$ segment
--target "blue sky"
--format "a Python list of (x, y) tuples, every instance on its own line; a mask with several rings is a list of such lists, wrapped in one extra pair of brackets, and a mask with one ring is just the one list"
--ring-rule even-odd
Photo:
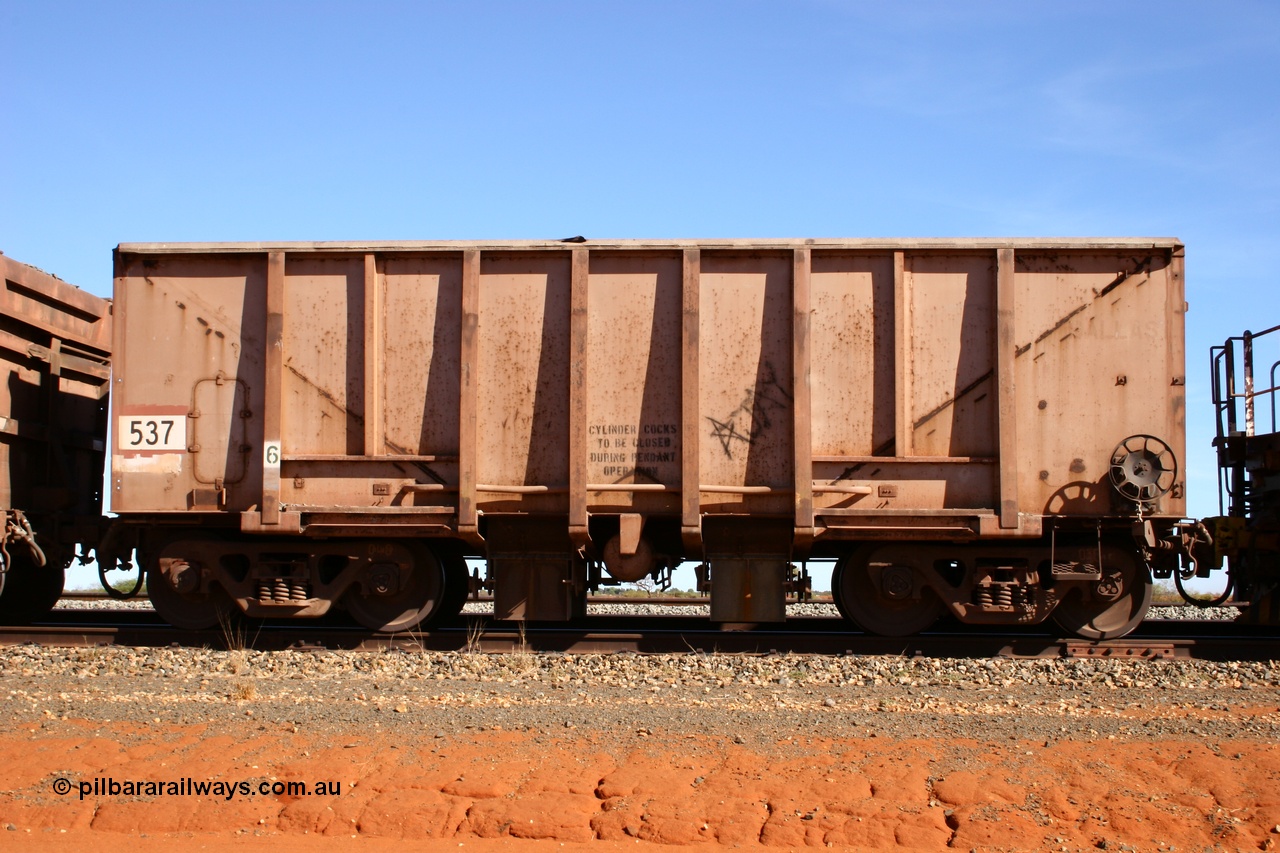
[(620, 237), (1177, 236), (1188, 245), (1188, 486), (1194, 515), (1216, 512), (1207, 387), (1207, 347), (1233, 333), (1280, 323), (1280, 286), (1272, 268), (1280, 254), (1280, 5), (1266, 2), (929, 2), (485, 3), (70, 3), (0, 0), (0, 186), (0, 250), (103, 295), (110, 291), (112, 246), (125, 241)]

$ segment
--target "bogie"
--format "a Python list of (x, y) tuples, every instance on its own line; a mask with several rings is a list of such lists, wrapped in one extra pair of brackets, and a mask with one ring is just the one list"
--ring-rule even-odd
[(965, 625), (1034, 625), (1049, 618), (1073, 635), (1089, 639), (1112, 639), (1130, 633), (1141, 621), (1151, 602), (1151, 579), (1134, 548), (1125, 546), (1122, 541), (1097, 543), (1082, 540), (1072, 544), (1056, 543), (1050, 547), (899, 543), (865, 547), (842, 556), (833, 575), (833, 593), (843, 616), (871, 633), (898, 637), (927, 629), (945, 610)]
[(194, 531), (187, 534), (170, 533), (163, 542), (144, 550), (150, 597), (158, 613), (173, 625), (191, 629), (211, 628), (234, 612), (257, 618), (316, 618), (338, 605), (346, 609), (357, 622), (373, 631), (398, 632), (458, 614), (467, 593), (466, 564), (449, 550), (442, 557), (425, 544), (407, 539), (359, 539), (335, 541), (265, 540), (213, 535)]

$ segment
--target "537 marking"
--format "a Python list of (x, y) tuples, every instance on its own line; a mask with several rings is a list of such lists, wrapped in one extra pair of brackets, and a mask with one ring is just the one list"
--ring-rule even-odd
[[(134, 447), (144, 444), (150, 447), (168, 443), (172, 434), (174, 419), (164, 419), (162, 420), (130, 421), (130, 434), (128, 446)], [(159, 434), (163, 429), (163, 437)]]
[(119, 418), (118, 426), (119, 444), (123, 451), (186, 451), (186, 417), (181, 415), (138, 416), (124, 415)]

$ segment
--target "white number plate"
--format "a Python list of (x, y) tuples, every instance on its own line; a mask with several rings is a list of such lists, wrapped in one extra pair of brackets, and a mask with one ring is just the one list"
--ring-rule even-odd
[(120, 449), (125, 452), (134, 451), (139, 452), (156, 451), (187, 451), (187, 438), (186, 434), (187, 418), (184, 414), (154, 414), (122, 415), (118, 417), (117, 432), (117, 442)]

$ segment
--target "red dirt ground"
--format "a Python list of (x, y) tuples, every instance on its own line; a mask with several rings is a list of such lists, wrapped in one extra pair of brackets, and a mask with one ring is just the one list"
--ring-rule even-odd
[[(0, 794), (0, 849), (91, 849), (97, 853), (144, 853), (175, 848), (207, 850), (254, 849), (321, 851), (351, 846), (378, 853), (424, 847), (494, 851), (637, 849), (636, 845), (778, 847), (829, 846), (862, 850), (1257, 850), (1280, 849), (1280, 746), (1249, 741), (1215, 743), (1143, 740), (935, 742), (888, 739), (785, 739), (764, 749), (735, 743), (733, 736), (645, 737), (624, 733), (466, 731), (412, 742), (364, 732), (341, 738), (309, 734), (295, 726), (172, 727), (156, 732), (132, 723), (94, 724), (73, 720), (10, 726), (0, 737), (0, 762), (6, 781)], [(322, 796), (283, 796), (79, 795), (77, 785), (97, 779), (159, 781), (340, 782), (341, 793)], [(59, 777), (73, 784), (65, 797), (53, 791)]]

